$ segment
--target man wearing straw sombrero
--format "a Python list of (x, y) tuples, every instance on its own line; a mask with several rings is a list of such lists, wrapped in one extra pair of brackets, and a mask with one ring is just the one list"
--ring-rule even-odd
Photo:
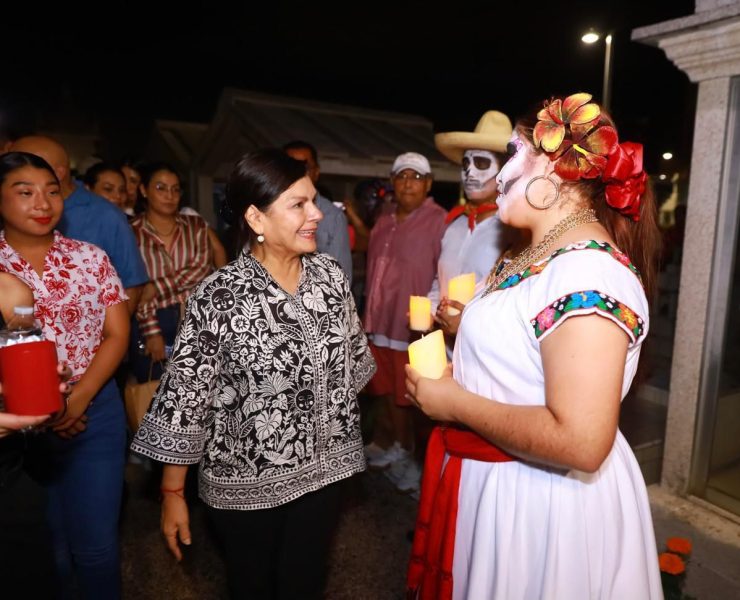
[(466, 202), (452, 209), (447, 218), (448, 226), (442, 240), (442, 248), (435, 279), (428, 295), (432, 302), (432, 311), (436, 310), (435, 319), (448, 336), (455, 336), (464, 304), (447, 298), (449, 280), (461, 274), (475, 273), (476, 289), (482, 283), (501, 254), (517, 240), (516, 233), (502, 224), (496, 215), (497, 207), (495, 202), (499, 192), (495, 178), (507, 159), (507, 147), (512, 131), (511, 122), (505, 114), (495, 110), (489, 110), (481, 117), (473, 132), (448, 132), (435, 135), (435, 143), (438, 150), (449, 159), (461, 166), (461, 176)]
[[(491, 110), (482, 116), (473, 132), (453, 132), (437, 134), (434, 139), (437, 149), (449, 159), (461, 165), (461, 179), (467, 202), (451, 210), (446, 219), (448, 224), (441, 242), (441, 253), (437, 263), (437, 272), (428, 295), (431, 301), (435, 319), (445, 333), (450, 358), (455, 335), (464, 305), (447, 297), (449, 280), (458, 275), (475, 272), (476, 283), (482, 284), (498, 258), (516, 239), (513, 230), (504, 226), (497, 217), (495, 200), (498, 194), (496, 176), (507, 159), (506, 149), (512, 133), (512, 126), (508, 117), (500, 112)], [(384, 473), (399, 490), (418, 492), (422, 469), (413, 456), (410, 455), (390, 466)]]

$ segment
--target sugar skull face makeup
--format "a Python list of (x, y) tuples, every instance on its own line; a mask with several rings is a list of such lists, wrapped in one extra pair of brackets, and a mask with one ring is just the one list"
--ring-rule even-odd
[(496, 157), (492, 152), (485, 150), (466, 150), (463, 155), (461, 177), (464, 189), (467, 194), (474, 193), (482, 190), (489, 181), (495, 178), (499, 171), (500, 166)]

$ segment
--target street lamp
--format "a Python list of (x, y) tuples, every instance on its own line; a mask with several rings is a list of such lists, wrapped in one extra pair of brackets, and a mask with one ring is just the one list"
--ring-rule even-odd
[[(611, 99), (612, 60), (613, 47), (612, 44), (613, 38), (611, 32), (605, 36), (605, 49), (604, 72), (603, 76), (602, 103), (605, 109), (609, 110)], [(592, 28), (581, 37), (582, 42), (590, 45), (598, 41), (602, 36)]]

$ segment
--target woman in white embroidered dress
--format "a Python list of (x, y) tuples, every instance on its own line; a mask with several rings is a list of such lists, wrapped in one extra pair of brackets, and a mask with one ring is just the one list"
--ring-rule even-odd
[(48, 509), (58, 580), (55, 589), (59, 598), (74, 597), (75, 588), (83, 598), (120, 598), (120, 566), (118, 542), (118, 522), (123, 484), (125, 449), (125, 423), (121, 399), (112, 376), (124, 354), (128, 339), (129, 319), (123, 287), (107, 255), (96, 246), (64, 237), (54, 229), (62, 215), (63, 205), (58, 178), (52, 168), (40, 157), (22, 152), (11, 152), (0, 156), (0, 215), (4, 221), (0, 238), (0, 269), (20, 277), (33, 291), (36, 315), (47, 338), (56, 342), (58, 359), (70, 366), (72, 388), (66, 413), (42, 439), (49, 443), (47, 489), (49, 493)]
[(227, 199), (234, 221), (248, 244), (237, 260), (217, 271), (193, 291), (169, 363), (151, 407), (135, 437), (133, 449), (165, 464), (162, 482), (162, 530), (171, 551), (180, 560), (179, 542), (190, 544), (189, 517), (183, 491), (188, 465), (199, 463), (199, 490), (224, 553), (230, 595), (234, 598), (322, 598), (329, 543), (339, 512), (340, 482), (365, 468), (357, 395), (376, 368), (357, 314), (346, 277), (339, 263), (328, 255), (316, 253), (316, 228), (322, 216), (314, 201), (316, 192), (303, 164), (277, 149), (246, 154), (234, 167), (228, 183)]
[(451, 370), (438, 380), (422, 378), (408, 366), (407, 389), (424, 413), (449, 425), (437, 429), (430, 444), (408, 585), (423, 598), (567, 599), (653, 599), (662, 597), (655, 542), (645, 485), (636, 459), (618, 428), (619, 407), (635, 376), (641, 345), (648, 331), (648, 300), (655, 277), (658, 242), (654, 203), (646, 185), (641, 144), (619, 143), (612, 121), (585, 93), (547, 102), (536, 118), (519, 121), (511, 138), (509, 160), (498, 175), (500, 218), (506, 223), (531, 232), (533, 245), (511, 261), (497, 265), (487, 288), (464, 309)]

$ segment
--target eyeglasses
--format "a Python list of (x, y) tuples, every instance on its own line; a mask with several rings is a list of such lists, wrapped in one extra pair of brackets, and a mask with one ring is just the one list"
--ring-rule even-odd
[(154, 186), (155, 190), (161, 193), (165, 193), (169, 192), (176, 196), (180, 196), (182, 193), (182, 188), (178, 185), (168, 186), (163, 183), (157, 182)]
[[(482, 156), (472, 156), (472, 162), (476, 169), (484, 171), (489, 169), (493, 161), (490, 158)], [(467, 156), (463, 156), (462, 165), (465, 170), (470, 166), (471, 158)]]
[(426, 179), (426, 176), (421, 174), (417, 172), (403, 172), (397, 174), (393, 176), (393, 180), (398, 181), (405, 181), (409, 180), (414, 181), (421, 181)]

